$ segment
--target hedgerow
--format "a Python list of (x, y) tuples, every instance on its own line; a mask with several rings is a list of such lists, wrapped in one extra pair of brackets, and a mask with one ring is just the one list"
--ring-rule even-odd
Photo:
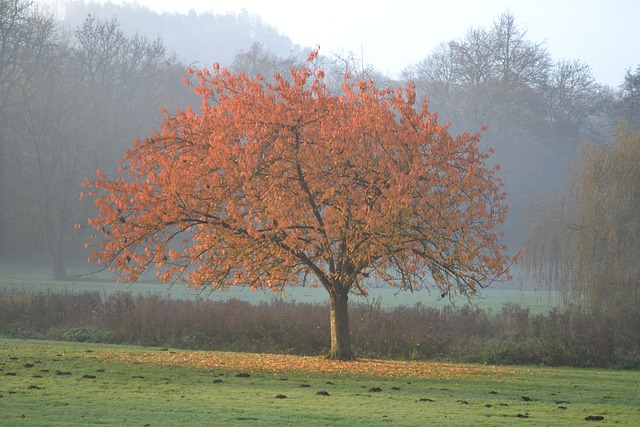
[[(106, 295), (96, 292), (25, 292), (13, 289), (0, 291), (0, 336), (15, 338), (98, 342), (206, 350), (224, 350), (305, 355), (327, 354), (330, 338), (328, 305), (275, 301), (255, 305), (235, 299), (224, 301), (170, 299), (159, 295), (142, 295), (122, 292)], [(352, 341), (356, 353), (359, 357), (413, 360), (439, 360), (496, 364), (534, 364), (555, 366), (640, 368), (640, 311), (621, 311), (614, 314), (594, 313), (575, 307), (532, 315), (527, 308), (508, 303), (498, 312), (468, 306), (435, 308), (419, 305), (384, 308), (379, 304), (354, 303), (350, 308)]]

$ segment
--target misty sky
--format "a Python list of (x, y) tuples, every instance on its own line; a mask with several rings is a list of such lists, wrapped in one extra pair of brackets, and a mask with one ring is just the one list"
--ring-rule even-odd
[[(544, 44), (554, 60), (579, 59), (591, 66), (597, 82), (617, 87), (622, 81), (627, 68), (635, 69), (640, 63), (640, 1), (634, 0), (422, 0), (366, 1), (326, 0), (315, 2), (305, 2), (280, 0), (145, 0), (110, 0), (112, 4), (137, 3), (158, 11), (187, 13), (191, 10), (216, 13), (239, 12), (243, 9), (255, 14), (287, 36), (295, 43), (304, 46), (320, 45), (322, 53), (353, 51), (380, 72), (396, 77), (402, 69), (423, 59), (440, 43), (463, 37), (469, 28), (487, 27), (502, 13), (508, 10), (515, 15), (517, 23), (527, 29), (529, 40)], [(36, 3), (62, 5), (66, 0), (36, 0)]]

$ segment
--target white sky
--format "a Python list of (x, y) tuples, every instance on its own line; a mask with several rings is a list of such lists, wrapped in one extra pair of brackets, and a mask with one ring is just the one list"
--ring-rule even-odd
[[(109, 0), (115, 4), (136, 3), (157, 11), (186, 13), (190, 11), (219, 13), (238, 12), (243, 9), (262, 17), (264, 22), (276, 28), (294, 42), (303, 46), (320, 45), (323, 53), (350, 51), (364, 55), (364, 61), (381, 72), (396, 76), (402, 69), (423, 59), (440, 43), (463, 37), (470, 28), (487, 27), (502, 13), (508, 10), (515, 15), (517, 24), (527, 29), (529, 40), (544, 44), (554, 60), (578, 59), (588, 64), (598, 82), (616, 87), (622, 82), (626, 70), (640, 65), (640, 1), (636, 0), (366, 0), (323, 0), (319, 1), (259, 0)], [(36, 0), (36, 3), (61, 6), (66, 0)], [(93, 0), (102, 3), (106, 0)]]

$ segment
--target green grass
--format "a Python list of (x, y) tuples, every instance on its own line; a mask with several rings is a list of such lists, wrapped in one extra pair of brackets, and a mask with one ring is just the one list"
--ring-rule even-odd
[[(245, 288), (236, 288), (222, 292), (200, 292), (188, 289), (183, 285), (178, 283), (172, 286), (162, 283), (143, 282), (132, 284), (116, 284), (110, 275), (104, 274), (88, 275), (82, 270), (70, 271), (70, 280), (51, 280), (49, 269), (0, 264), (0, 289), (18, 288), (36, 292), (49, 290), (86, 291), (97, 291), (109, 294), (119, 291), (147, 294), (154, 293), (177, 299), (202, 298), (221, 301), (235, 298), (255, 304), (283, 298), (287, 301), (302, 303), (328, 303), (327, 292), (322, 288), (296, 287), (287, 289), (284, 296), (278, 293), (255, 291)], [(530, 309), (531, 314), (545, 314), (552, 308), (558, 306), (558, 294), (537, 290), (503, 289), (498, 284), (483, 291), (470, 302), (460, 296), (452, 301), (457, 306), (472, 304), (484, 309), (490, 309), (496, 312), (500, 310), (505, 303), (514, 303)], [(368, 297), (352, 297), (351, 302), (360, 302), (372, 304), (379, 302), (384, 309), (403, 305), (410, 306), (420, 303), (429, 307), (441, 308), (453, 303), (447, 298), (441, 299), (437, 292), (420, 291), (411, 293), (386, 286), (371, 289)]]
[[(6, 340), (0, 340), (0, 426), (25, 425), (134, 425), (138, 426), (193, 425), (237, 426), (336, 425), (356, 426), (387, 425), (400, 426), (445, 425), (640, 425), (640, 371), (626, 371), (462, 365), (416, 362), (381, 361), (333, 362), (322, 358), (234, 353), (176, 351), (135, 347)], [(603, 422), (591, 423), (584, 420), (590, 416), (604, 417)], [(248, 378), (235, 377), (239, 372), (251, 374)], [(316, 395), (321, 391), (328, 392), (328, 396)], [(381, 392), (369, 391), (378, 386)]]

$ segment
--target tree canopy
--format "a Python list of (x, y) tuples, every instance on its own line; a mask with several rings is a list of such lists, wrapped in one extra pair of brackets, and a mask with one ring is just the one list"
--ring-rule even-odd
[(161, 131), (135, 143), (122, 159), (121, 176), (111, 179), (98, 170), (98, 178), (87, 183), (99, 209), (99, 216), (88, 221), (104, 236), (92, 259), (112, 266), (126, 280), (135, 280), (150, 267), (156, 267), (162, 281), (182, 280), (195, 287), (206, 286), (221, 289), (236, 285), (275, 289), (306, 282), (326, 288), (331, 299), (332, 358), (352, 359), (348, 328), (347, 301), (349, 293), (366, 294), (366, 277), (374, 277), (407, 290), (433, 285), (445, 293), (469, 294), (504, 273), (510, 260), (496, 230), (507, 214), (500, 180), (495, 177), (496, 169), (483, 165), (489, 154), (481, 152), (477, 146), (480, 134), (452, 137), (423, 103), (417, 110), (413, 84), (397, 90), (377, 88), (373, 81), (352, 81), (346, 76), (342, 94), (333, 95), (325, 88), (322, 69), (311, 70), (317, 50), (310, 55), (307, 68), (291, 69), (290, 81), (276, 74), (275, 85), (218, 67), (189, 72), (199, 81), (194, 89), (203, 98), (199, 112), (189, 109), (166, 117)]

